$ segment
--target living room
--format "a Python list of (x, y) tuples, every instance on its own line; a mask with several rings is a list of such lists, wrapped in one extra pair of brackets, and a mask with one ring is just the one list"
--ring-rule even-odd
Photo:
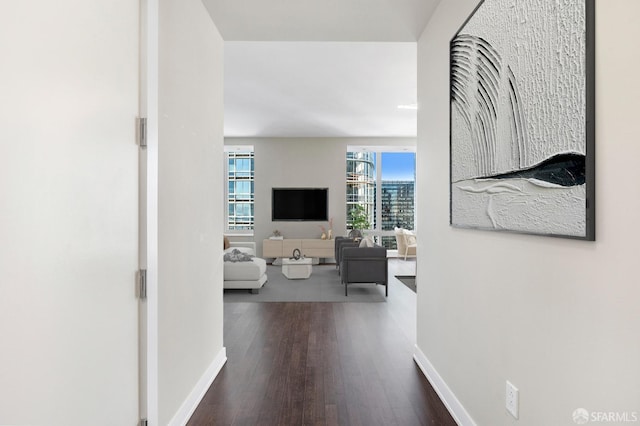
[[(243, 146), (254, 153), (253, 203), (241, 206), (252, 216), (251, 232), (260, 254), (262, 240), (271, 236), (276, 229), (287, 238), (318, 238), (321, 233), (320, 226), (329, 227), (328, 220), (332, 218), (333, 236), (347, 234), (347, 152), (354, 150), (374, 152), (416, 152), (416, 100), (417, 92), (416, 45), (412, 43), (314, 42), (225, 42), (225, 150), (242, 151)], [(328, 188), (328, 208), (325, 223), (293, 221), (272, 222), (271, 189), (285, 187), (312, 188)], [(382, 230), (382, 219), (374, 217), (375, 201), (367, 199), (365, 204), (372, 227), (377, 218), (377, 231)], [(241, 238), (244, 225), (226, 225), (225, 233), (233, 238)], [(379, 157), (368, 177), (375, 185), (377, 169), (383, 173), (387, 167)], [(410, 180), (415, 181), (415, 157), (411, 156), (405, 167)], [(412, 103), (413, 109), (401, 108)]]
[[(250, 236), (241, 230), (228, 230), (224, 233), (236, 241), (251, 240), (257, 243), (259, 256), (261, 252), (261, 243), (263, 239), (268, 238), (277, 230), (286, 238), (320, 238), (322, 233), (321, 226), (328, 230), (331, 218), (333, 236), (345, 236), (349, 231), (347, 224), (347, 190), (346, 175), (347, 153), (355, 142), (370, 143), (362, 146), (370, 150), (383, 149), (387, 151), (410, 152), (415, 151), (415, 138), (400, 138), (381, 137), (375, 138), (226, 138), (225, 143), (238, 147), (246, 146), (254, 152), (254, 183), (255, 187), (254, 212), (254, 226)], [(328, 188), (328, 214), (326, 221), (272, 221), (272, 188), (297, 188)], [(410, 170), (416, 166), (410, 161), (405, 167)]]

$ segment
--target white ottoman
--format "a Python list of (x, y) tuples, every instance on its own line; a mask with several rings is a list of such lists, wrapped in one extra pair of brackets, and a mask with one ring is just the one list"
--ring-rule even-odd
[(312, 258), (302, 258), (297, 260), (288, 258), (282, 258), (282, 272), (285, 277), (289, 279), (308, 279), (312, 272)]
[(224, 289), (250, 289), (252, 293), (258, 293), (260, 288), (267, 282), (266, 267), (266, 260), (254, 257), (252, 261), (236, 262), (224, 261)]

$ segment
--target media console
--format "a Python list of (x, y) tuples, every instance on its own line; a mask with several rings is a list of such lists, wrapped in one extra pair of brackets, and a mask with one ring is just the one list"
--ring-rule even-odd
[(295, 248), (299, 249), (303, 256), (311, 258), (334, 258), (334, 248), (335, 240), (309, 239), (263, 239), (262, 258), (290, 258)]

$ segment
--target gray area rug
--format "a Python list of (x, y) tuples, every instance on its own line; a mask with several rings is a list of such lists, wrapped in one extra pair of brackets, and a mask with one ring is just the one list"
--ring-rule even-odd
[(384, 286), (372, 284), (349, 284), (348, 296), (344, 296), (344, 286), (341, 282), (335, 265), (313, 265), (311, 278), (302, 280), (289, 280), (282, 273), (280, 266), (267, 265), (267, 271), (268, 281), (260, 290), (259, 294), (251, 294), (246, 290), (234, 290), (228, 289), (224, 290), (224, 302), (385, 302)]
[(412, 275), (396, 275), (395, 277), (406, 286), (414, 292), (416, 292), (416, 276)]

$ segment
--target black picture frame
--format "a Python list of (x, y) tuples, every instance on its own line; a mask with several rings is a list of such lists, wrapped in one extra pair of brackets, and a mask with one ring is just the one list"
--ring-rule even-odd
[[(508, 0), (482, 0), (450, 40), (450, 225), (458, 228), (502, 231), (595, 241), (595, 0), (578, 0), (561, 5), (545, 0), (532, 0), (513, 7), (506, 7)], [(536, 24), (548, 26), (560, 22), (555, 32)], [(550, 58), (545, 63), (545, 47)], [(576, 29), (575, 22), (585, 25)], [(568, 56), (562, 56), (565, 48)]]

